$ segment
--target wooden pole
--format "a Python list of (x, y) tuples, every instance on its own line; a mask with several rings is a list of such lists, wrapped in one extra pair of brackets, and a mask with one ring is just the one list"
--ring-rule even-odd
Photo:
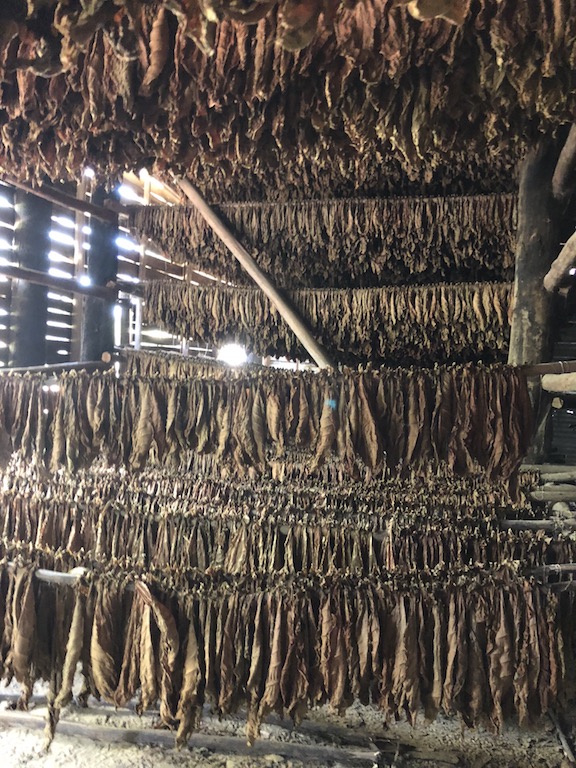
[[(508, 362), (512, 365), (521, 366), (550, 360), (552, 350), (551, 333), (552, 297), (544, 288), (543, 280), (557, 251), (559, 239), (558, 228), (558, 210), (552, 194), (552, 178), (558, 155), (556, 147), (549, 142), (542, 141), (530, 151), (523, 162), (520, 175), (515, 273)], [(536, 419), (535, 435), (529, 454), (531, 461), (538, 461), (545, 457), (549, 447), (550, 437), (550, 397), (542, 394), (539, 381), (531, 381), (528, 385)]]
[(542, 389), (549, 392), (556, 393), (576, 392), (576, 373), (563, 373), (561, 374), (545, 374), (541, 379), (541, 383)]
[(0, 377), (12, 373), (24, 374), (25, 373), (55, 373), (76, 370), (84, 370), (88, 371), (99, 370), (104, 370), (110, 368), (110, 364), (102, 361), (87, 361), (85, 362), (73, 362), (49, 364), (35, 366), (7, 367), (0, 369)]
[(520, 369), (525, 376), (540, 376), (545, 374), (562, 373), (572, 373), (576, 372), (576, 361), (552, 361), (554, 362), (540, 363), (522, 366)]
[(254, 281), (262, 290), (320, 368), (336, 368), (335, 364), (329, 356), (327, 352), (316, 340), (300, 315), (287, 299), (276, 288), (267, 275), (263, 272), (250, 255), (207, 203), (197, 190), (185, 179), (175, 179), (178, 186), (203, 217), (208, 224), (224, 243)]
[(30, 194), (61, 206), (70, 210), (89, 213), (92, 216), (117, 227), (118, 215), (116, 211), (84, 201), (79, 200), (73, 196), (52, 187), (48, 187), (44, 186), (35, 188), (10, 178), (1, 179), (7, 184)]
[[(48, 301), (46, 288), (19, 279), (13, 286), (10, 310), (10, 349), (9, 364), (15, 366), (36, 365), (45, 363), (47, 359), (46, 324), (48, 317)], [(14, 260), (20, 268), (47, 272), (49, 265), (50, 237), (52, 205), (31, 195), (17, 191), (14, 196), (16, 219), (14, 235)]]
[(551, 181), (556, 161), (557, 153), (552, 145), (542, 142), (528, 154), (521, 167), (518, 210), (518, 223), (510, 346), (508, 362), (512, 365), (525, 365), (549, 360), (551, 353), (551, 299), (543, 287), (543, 279), (549, 268), (558, 246), (559, 238), (557, 222), (558, 216), (551, 189)]
[(504, 520), (501, 525), (502, 528), (513, 530), (537, 530), (552, 531), (566, 529), (572, 529), (576, 528), (576, 520), (571, 519), (563, 520)]
[(572, 125), (565, 144), (560, 153), (557, 164), (554, 171), (552, 182), (552, 189), (555, 198), (562, 201), (566, 201), (573, 192), (576, 185), (576, 125)]
[[(115, 326), (114, 307), (117, 297), (117, 293), (105, 301), (98, 297), (87, 296), (85, 300), (81, 328), (80, 360), (98, 359), (103, 352), (114, 347), (115, 340), (114, 333)], [(118, 249), (115, 242), (118, 235), (117, 224), (96, 220), (91, 222), (90, 249), (86, 257), (87, 275), (94, 286), (105, 287), (116, 282), (118, 258), (117, 257)], [(106, 191), (101, 187), (92, 192), (92, 200), (101, 203), (106, 199)]]
[(568, 240), (546, 274), (543, 281), (544, 288), (550, 293), (555, 292), (566, 275), (568, 271), (576, 261), (576, 231)]
[(576, 501), (576, 485), (566, 484), (554, 484), (556, 485), (544, 486), (529, 493), (529, 497), (534, 501), (552, 503), (562, 501)]

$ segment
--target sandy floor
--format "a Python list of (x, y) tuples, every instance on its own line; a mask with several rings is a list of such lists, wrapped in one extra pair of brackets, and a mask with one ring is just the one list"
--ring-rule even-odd
[[(464, 729), (457, 720), (441, 718), (431, 725), (422, 723), (413, 728), (404, 722), (385, 729), (377, 712), (362, 706), (351, 707), (344, 718), (338, 718), (324, 708), (313, 712), (301, 729), (293, 730), (290, 723), (272, 718), (262, 729), (262, 738), (254, 750), (248, 751), (243, 742), (244, 721), (241, 715), (220, 720), (207, 714), (199, 733), (192, 737), (189, 748), (178, 750), (172, 747), (172, 734), (154, 729), (154, 713), (140, 717), (129, 709), (116, 711), (93, 700), (87, 710), (72, 704), (64, 710), (49, 752), (44, 749), (43, 720), (46, 711), (42, 689), (35, 691), (36, 697), (29, 713), (7, 711), (15, 696), (15, 689), (0, 689), (0, 711), (19, 724), (11, 726), (0, 723), (0, 768), (97, 768), (201, 768), (343, 768), (392, 766), (396, 768), (446, 768), (452, 764), (464, 768), (564, 768), (570, 765), (565, 760), (554, 727), (546, 719), (531, 731), (508, 727), (502, 735)], [(104, 729), (103, 742), (70, 733), (76, 727), (85, 734)], [(109, 738), (142, 739), (151, 743), (109, 743)], [(298, 749), (313, 750), (299, 756)]]

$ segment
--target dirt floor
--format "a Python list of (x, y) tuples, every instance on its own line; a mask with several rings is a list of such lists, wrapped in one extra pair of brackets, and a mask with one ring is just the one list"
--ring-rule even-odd
[(261, 740), (251, 749), (244, 745), (244, 719), (241, 715), (220, 720), (207, 713), (199, 732), (192, 737), (188, 748), (178, 750), (173, 747), (174, 734), (155, 728), (155, 713), (139, 716), (131, 709), (116, 710), (92, 699), (86, 710), (73, 703), (64, 710), (56, 731), (56, 736), (47, 752), (44, 746), (45, 691), (37, 688), (29, 713), (12, 710), (17, 697), (16, 688), (0, 689), (0, 768), (97, 768), (263, 768), (379, 768), (385, 766), (397, 768), (446, 768), (451, 765), (466, 768), (567, 768), (571, 764), (566, 761), (555, 727), (546, 719), (532, 729), (523, 730), (510, 726), (500, 735), (466, 729), (455, 719), (440, 718), (433, 724), (418, 723), (414, 728), (405, 722), (384, 727), (380, 715), (369, 707), (353, 706), (342, 719), (324, 708), (313, 711), (300, 728), (294, 730), (289, 722), (273, 718), (263, 726)]

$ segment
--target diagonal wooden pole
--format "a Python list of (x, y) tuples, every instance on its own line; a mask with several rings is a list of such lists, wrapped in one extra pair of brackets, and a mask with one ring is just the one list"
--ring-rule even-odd
[(320, 368), (336, 368), (335, 364), (324, 347), (317, 342), (307, 325), (299, 313), (293, 306), (279, 291), (229, 229), (221, 220), (196, 189), (187, 180), (176, 178), (178, 186), (215, 232), (254, 281), (262, 290)]

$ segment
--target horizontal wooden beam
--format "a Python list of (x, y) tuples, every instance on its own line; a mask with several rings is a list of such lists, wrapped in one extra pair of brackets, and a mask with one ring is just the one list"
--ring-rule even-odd
[(567, 501), (576, 501), (576, 485), (564, 484), (543, 486), (531, 492), (529, 496), (533, 501), (554, 503), (552, 502)]
[(88, 296), (110, 302), (116, 302), (119, 292), (137, 296), (142, 294), (142, 290), (137, 284), (117, 282), (112, 287), (93, 285), (84, 285), (72, 278), (58, 277), (34, 270), (13, 266), (0, 266), (0, 274), (11, 279), (21, 280), (56, 290)]
[(545, 374), (562, 373), (571, 373), (576, 372), (576, 363), (575, 359), (570, 361), (554, 361), (543, 363), (531, 364), (523, 366), (520, 366), (519, 370), (526, 376), (540, 376)]
[(572, 392), (576, 392), (576, 372), (569, 373), (549, 374), (542, 375), (541, 384), (543, 390), (554, 393)]
[(48, 374), (76, 370), (82, 370), (91, 371), (108, 369), (110, 366), (110, 362), (98, 361), (89, 361), (87, 362), (71, 362), (19, 367), (6, 367), (0, 369), (0, 376), (11, 373), (16, 373), (20, 374), (29, 373), (44, 373)]
[(108, 223), (117, 226), (118, 222), (118, 211), (96, 205), (86, 201), (81, 201), (75, 197), (50, 186), (43, 186), (35, 188), (11, 178), (3, 177), (2, 181), (9, 185), (35, 196), (43, 199), (70, 210), (88, 214), (100, 220)]
[(562, 520), (503, 520), (500, 526), (504, 529), (513, 530), (537, 530), (550, 531), (566, 529), (572, 529), (576, 528), (576, 519), (570, 519)]
[(576, 466), (572, 465), (554, 464), (542, 463), (544, 464), (531, 464), (525, 463), (520, 466), (520, 472), (536, 472), (552, 474), (563, 473), (567, 472), (576, 473)]

